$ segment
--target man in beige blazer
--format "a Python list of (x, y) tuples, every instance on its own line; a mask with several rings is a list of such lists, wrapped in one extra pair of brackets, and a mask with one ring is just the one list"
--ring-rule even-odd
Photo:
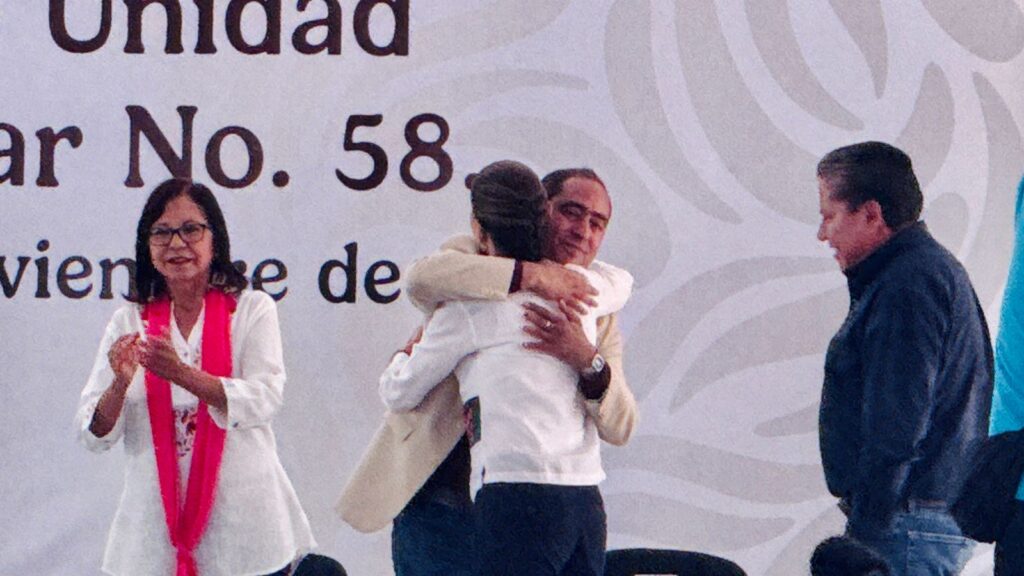
[[(589, 287), (581, 276), (564, 268), (561, 264), (591, 265), (601, 244), (611, 211), (606, 190), (599, 177), (589, 169), (569, 169), (552, 172), (543, 181), (549, 195), (549, 226), (545, 251), (551, 262), (532, 263), (479, 255), (479, 248), (471, 236), (452, 238), (436, 253), (418, 261), (408, 270), (406, 292), (415, 305), (429, 314), (444, 301), (467, 299), (500, 299), (517, 290), (528, 290), (562, 304), (564, 315), (553, 315), (539, 308), (527, 311), (527, 332), (538, 340), (530, 346), (564, 361), (580, 370), (579, 386), (602, 440), (615, 445), (625, 445), (633, 431), (637, 417), (636, 400), (627, 385), (622, 367), (622, 338), (614, 315), (599, 319), (597, 348), (588, 343), (573, 309), (588, 302)], [(468, 450), (460, 440), (465, 432), (457, 381), (452, 375), (441, 382), (414, 411), (388, 414), (348, 482), (336, 508), (342, 519), (363, 533), (382, 529), (402, 512), (426, 482), (436, 483), (435, 471), (449, 482), (459, 478), (463, 459), (468, 467)]]

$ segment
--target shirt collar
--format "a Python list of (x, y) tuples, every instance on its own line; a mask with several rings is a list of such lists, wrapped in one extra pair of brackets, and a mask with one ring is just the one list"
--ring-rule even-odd
[(894, 234), (891, 238), (860, 262), (854, 266), (844, 271), (851, 296), (855, 299), (861, 295), (866, 287), (872, 283), (896, 256), (930, 236), (926, 224), (922, 221), (918, 221)]

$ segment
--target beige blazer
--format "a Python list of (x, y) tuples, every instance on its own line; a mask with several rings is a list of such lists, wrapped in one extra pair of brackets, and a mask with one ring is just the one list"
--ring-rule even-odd
[(361, 532), (373, 532), (383, 528), (394, 519), (452, 450), (464, 432), (462, 409), (457, 380), (450, 374), (441, 384), (434, 388), (413, 411), (398, 413), (387, 412), (383, 422), (374, 435), (366, 452), (344, 488), (335, 510), (343, 520)]
[[(383, 528), (394, 519), (447, 456), (463, 434), (462, 406), (456, 378), (450, 374), (413, 411), (401, 413), (385, 413), (385, 419), (344, 488), (335, 510), (342, 519), (359, 531), (372, 532)], [(445, 244), (440, 252), (415, 262), (407, 273), (407, 293), (415, 305), (429, 313), (444, 301), (466, 299), (500, 299), (507, 296), (514, 267), (512, 260), (477, 255), (473, 237), (456, 237)], [(598, 319), (598, 348), (611, 370), (611, 380), (605, 396), (599, 401), (587, 402), (587, 412), (594, 420), (601, 439), (615, 445), (625, 445), (634, 430), (637, 417), (636, 401), (626, 382), (622, 366), (623, 343), (615, 315)]]

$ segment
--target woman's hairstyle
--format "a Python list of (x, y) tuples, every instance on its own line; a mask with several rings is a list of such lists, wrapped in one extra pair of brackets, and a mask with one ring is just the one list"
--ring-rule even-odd
[(159, 184), (148, 197), (137, 226), (135, 288), (129, 298), (132, 302), (145, 303), (166, 295), (168, 291), (164, 277), (155, 269), (150, 250), (149, 238), (152, 227), (163, 214), (168, 203), (180, 196), (186, 196), (196, 203), (204, 214), (212, 237), (213, 254), (210, 269), (209, 285), (218, 287), (228, 293), (238, 293), (248, 285), (247, 279), (232, 263), (230, 256), (230, 242), (223, 214), (213, 193), (206, 186), (188, 179), (174, 178)]
[(478, 173), (469, 175), (466, 179), (466, 185), (470, 188), (473, 215), (490, 238), (501, 255), (527, 261), (535, 262), (541, 259), (543, 246), (542, 240), (546, 211), (547, 194), (536, 174), (529, 168), (521, 163), (509, 160), (503, 160), (488, 165)]

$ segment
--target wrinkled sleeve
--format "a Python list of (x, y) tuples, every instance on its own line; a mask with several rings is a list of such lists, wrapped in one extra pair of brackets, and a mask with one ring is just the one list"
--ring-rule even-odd
[(627, 383), (623, 369), (623, 342), (615, 314), (599, 319), (598, 349), (600, 354), (604, 357), (611, 374), (610, 382), (607, 391), (600, 400), (586, 402), (587, 412), (595, 422), (600, 438), (610, 444), (618, 446), (625, 445), (629, 440), (634, 430), (638, 417), (638, 410), (635, 398)]
[(432, 389), (449, 375), (463, 358), (473, 351), (474, 335), (472, 325), (463, 307), (457, 302), (441, 307), (428, 322), (421, 339), (413, 348), (411, 356), (399, 351), (394, 357), (379, 379), (379, 395), (390, 411), (401, 412), (414, 409)]
[(939, 291), (933, 287), (913, 285), (888, 285), (881, 288), (866, 323), (862, 353), (864, 391), (861, 428), (862, 437), (856, 480), (853, 487), (853, 508), (850, 518), (850, 526), (862, 526), (874, 530), (885, 530), (891, 522), (906, 484), (909, 467), (905, 466), (907, 455), (916, 453), (925, 433), (934, 401), (936, 381), (942, 361), (942, 347), (950, 321), (950, 312)]
[(449, 301), (478, 299), (499, 300), (508, 296), (515, 265), (514, 259), (480, 255), (475, 240), (469, 236), (458, 236), (449, 240), (436, 252), (413, 262), (406, 272), (406, 293), (413, 304), (422, 311), (430, 313), (442, 303)]
[(100, 344), (87, 384), (82, 391), (75, 417), (75, 427), (80, 441), (91, 451), (98, 452), (107, 450), (116, 443), (124, 434), (125, 411), (123, 408), (113, 428), (104, 437), (97, 437), (89, 429), (100, 398), (114, 380), (114, 373), (109, 364), (107, 355), (114, 342), (123, 335), (133, 331), (141, 331), (141, 324), (131, 307), (126, 306), (116, 312), (108, 323)]
[(235, 314), (240, 314), (232, 334), (233, 364), (233, 378), (221, 378), (227, 400), (227, 414), (215, 409), (210, 410), (211, 419), (223, 429), (256, 427), (270, 423), (282, 406), (284, 385), (286, 379), (280, 330), (276, 305), (270, 296), (260, 291), (248, 291), (243, 293)]
[(595, 298), (597, 304), (591, 312), (598, 317), (603, 317), (620, 311), (625, 305), (631, 294), (634, 280), (630, 273), (617, 267), (595, 260), (588, 269), (575, 265), (567, 265), (568, 268), (584, 275), (589, 283), (597, 290), (598, 294)]

